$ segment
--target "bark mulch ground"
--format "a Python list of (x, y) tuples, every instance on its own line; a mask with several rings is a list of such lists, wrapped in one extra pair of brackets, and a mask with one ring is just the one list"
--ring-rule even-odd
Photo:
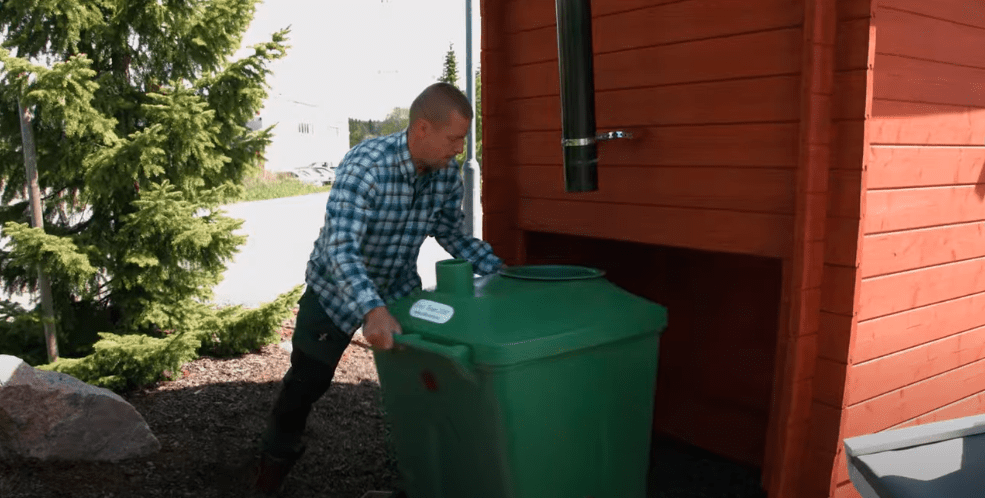
[[(161, 444), (161, 451), (150, 457), (117, 463), (44, 463), (34, 462), (0, 463), (0, 498), (90, 497), (244, 497), (249, 464), (254, 457), (257, 440), (279, 388), (279, 384), (290, 365), (290, 354), (276, 343), (240, 357), (224, 359), (204, 357), (185, 365), (182, 379), (163, 382), (124, 396), (142, 415)], [(367, 490), (392, 488), (396, 476), (395, 465), (387, 450), (379, 407), (379, 384), (371, 353), (354, 345), (347, 350), (336, 373), (337, 382), (315, 406), (308, 421), (308, 450), (289, 475), (280, 497), (361, 497)], [(280, 336), (288, 340), (293, 330), (293, 318), (284, 324)]]
[[(145, 419), (162, 445), (161, 451), (150, 457), (117, 463), (78, 463), (0, 462), (0, 498), (240, 497), (247, 495), (246, 483), (249, 465), (255, 456), (256, 442), (289, 364), (290, 354), (276, 343), (237, 358), (221, 359), (204, 357), (186, 365), (181, 379), (163, 382), (124, 396)], [(368, 490), (393, 490), (397, 480), (396, 465), (387, 446), (380, 409), (379, 384), (371, 353), (353, 345), (344, 354), (336, 374), (336, 383), (314, 407), (308, 422), (308, 450), (291, 472), (279, 497), (359, 498)], [(758, 487), (758, 472), (683, 446), (665, 443), (655, 447), (650, 497), (766, 497)], [(293, 318), (283, 325), (280, 336), (285, 340), (291, 337)]]

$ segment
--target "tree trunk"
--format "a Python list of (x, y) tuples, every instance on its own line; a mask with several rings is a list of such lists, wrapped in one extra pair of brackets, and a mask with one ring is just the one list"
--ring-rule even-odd
[[(18, 100), (18, 108), (19, 112), (29, 197), (31, 205), (32, 227), (44, 229), (43, 215), (37, 170), (37, 157), (30, 114), (29, 110), (23, 107), (20, 100)], [(38, 278), (41, 301), (47, 353), (49, 362), (55, 362), (58, 358), (58, 349), (55, 333), (53, 303), (50, 282), (48, 275), (38, 268)]]

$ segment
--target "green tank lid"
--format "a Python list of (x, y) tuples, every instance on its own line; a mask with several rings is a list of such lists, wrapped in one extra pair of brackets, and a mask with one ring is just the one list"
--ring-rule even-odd
[(465, 371), (472, 365), (505, 366), (565, 354), (646, 334), (660, 334), (667, 325), (666, 308), (621, 289), (605, 279), (602, 271), (589, 267), (553, 265), (510, 267), (495, 274), (475, 279), (471, 263), (463, 260), (445, 260), (436, 264), (437, 285), (435, 289), (418, 291), (392, 304), (389, 310), (402, 325), (404, 336), (397, 339), (397, 343), (409, 347), (429, 349), (454, 361)]

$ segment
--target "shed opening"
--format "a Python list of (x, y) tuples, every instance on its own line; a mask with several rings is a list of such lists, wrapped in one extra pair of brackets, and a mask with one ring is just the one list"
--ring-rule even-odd
[(669, 440), (705, 450), (739, 464), (760, 469), (763, 464), (773, 384), (781, 298), (782, 260), (778, 259), (554, 234), (527, 232), (526, 236), (527, 264), (571, 264), (589, 266), (605, 271), (607, 279), (623, 288), (667, 307), (669, 323), (661, 341), (654, 415), (654, 455), (667, 448), (658, 446)]

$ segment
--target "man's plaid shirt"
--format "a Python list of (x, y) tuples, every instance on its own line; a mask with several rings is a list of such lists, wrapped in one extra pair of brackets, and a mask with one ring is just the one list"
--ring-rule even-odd
[(486, 242), (467, 236), (463, 231), (464, 214), (461, 208), (464, 187), (457, 162), (453, 158), (448, 168), (418, 176), (407, 143), (407, 129), (394, 134), (366, 140), (349, 151), (337, 169), (336, 178), (328, 199), (324, 225), (316, 241), (307, 266), (306, 279), (309, 288), (316, 293), (324, 310), (340, 329), (351, 335), (360, 327), (367, 312), (406, 296), (422, 285), (417, 269), (419, 250), (428, 235), (433, 236), (446, 251), (454, 257), (471, 261), (477, 274), (484, 275), (497, 271), (503, 264)]

